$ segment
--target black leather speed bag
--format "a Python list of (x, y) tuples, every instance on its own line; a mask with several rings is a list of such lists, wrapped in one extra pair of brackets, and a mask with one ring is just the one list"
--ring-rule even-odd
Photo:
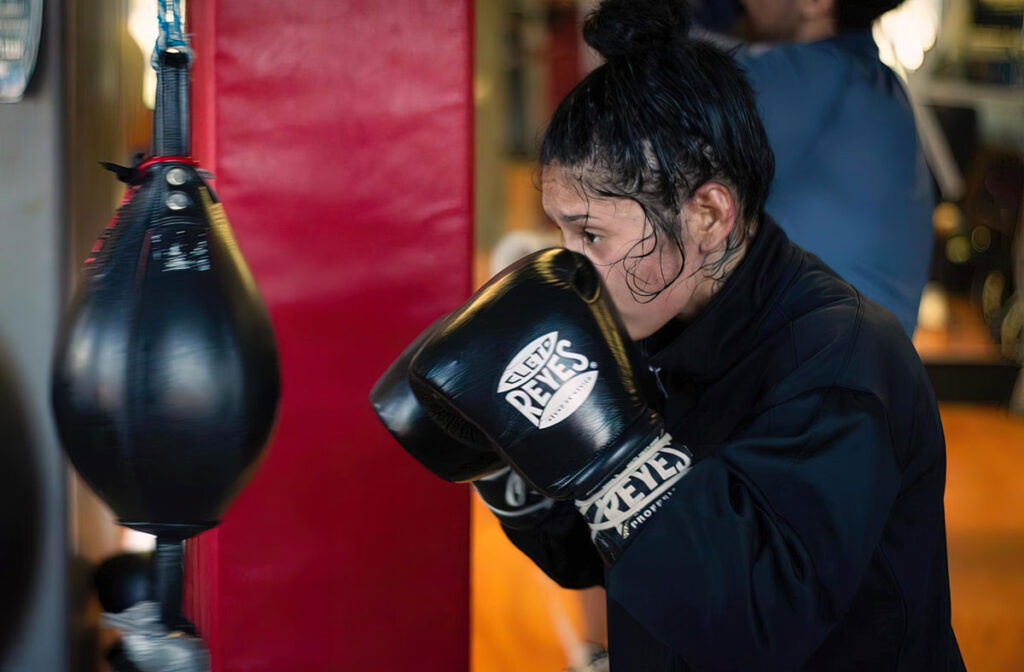
[(268, 313), (238, 248), (221, 204), (190, 157), (161, 155), (161, 147), (187, 147), (187, 116), (171, 114), (175, 108), (187, 110), (187, 64), (173, 62), (163, 65), (154, 132), (155, 157), (131, 170), (128, 195), (87, 259), (85, 277), (61, 326), (53, 370), (53, 406), (61, 441), (76, 469), (117, 515), (121, 524), (154, 534), (184, 538), (217, 524), (233, 497), (248, 480), (263, 454), (275, 417), (279, 396), (278, 358)]

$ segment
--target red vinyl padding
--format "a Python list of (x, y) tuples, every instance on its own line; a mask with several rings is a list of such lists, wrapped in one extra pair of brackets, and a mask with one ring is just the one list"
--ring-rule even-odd
[(195, 158), (218, 175), (214, 183), (273, 318), (281, 356), (282, 408), (268, 457), (219, 527), (189, 545), (187, 603), (211, 647), (214, 671), (419, 670), (468, 670), (468, 488), (442, 483), (404, 454), (377, 422), (366, 399), (373, 381), (421, 329), (468, 297), (471, 279), (472, 216), (472, 17), (470, 0), (303, 0), (192, 0), (189, 9), (197, 60), (193, 73)]

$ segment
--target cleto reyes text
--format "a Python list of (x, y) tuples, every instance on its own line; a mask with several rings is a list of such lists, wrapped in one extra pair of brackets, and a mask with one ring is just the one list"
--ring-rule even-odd
[(630, 527), (635, 529), (654, 513), (675, 485), (689, 470), (691, 463), (690, 455), (682, 448), (673, 446), (671, 435), (666, 433), (654, 441), (622, 471), (593, 496), (583, 501), (577, 501), (577, 506), (587, 520), (593, 533), (605, 530), (616, 530), (624, 537), (628, 536)]
[(593, 389), (598, 373), (595, 367), (587, 357), (571, 350), (572, 344), (568, 339), (558, 339), (558, 332), (551, 332), (532, 341), (513, 358), (502, 375), (497, 391), (515, 408), (534, 425), (542, 429), (554, 425), (568, 417), (583, 403)]

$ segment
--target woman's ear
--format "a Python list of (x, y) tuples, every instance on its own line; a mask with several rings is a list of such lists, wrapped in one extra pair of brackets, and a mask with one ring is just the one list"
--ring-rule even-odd
[(684, 205), (683, 214), (690, 233), (702, 253), (708, 253), (718, 248), (729, 235), (737, 224), (738, 208), (733, 191), (724, 183), (709, 181), (698, 187)]

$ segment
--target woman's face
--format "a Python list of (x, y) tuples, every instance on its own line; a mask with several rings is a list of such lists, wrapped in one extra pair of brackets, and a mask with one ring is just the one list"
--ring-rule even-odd
[[(688, 319), (697, 313), (711, 293), (710, 283), (701, 269), (707, 261), (706, 241), (699, 242), (703, 235), (694, 236), (686, 222), (690, 220), (688, 213), (699, 216), (695, 205), (688, 201), (679, 219), (686, 265), (680, 274), (681, 256), (673, 243), (665, 244), (665, 235), (659, 236), (656, 250), (650, 222), (646, 221), (643, 209), (633, 199), (598, 197), (585, 193), (577, 180), (559, 166), (548, 166), (543, 170), (542, 195), (544, 210), (561, 232), (564, 247), (586, 255), (602, 273), (606, 288), (632, 339), (640, 339), (651, 335), (675, 317)], [(653, 299), (643, 295), (654, 293), (663, 288)], [(632, 287), (641, 293), (635, 294)]]

